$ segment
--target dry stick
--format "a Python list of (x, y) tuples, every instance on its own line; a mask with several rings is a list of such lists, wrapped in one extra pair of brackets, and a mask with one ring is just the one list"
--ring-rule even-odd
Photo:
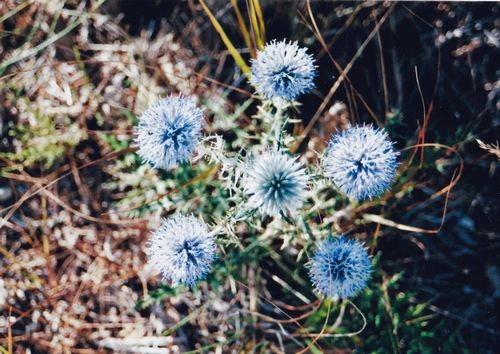
[(424, 23), (429, 27), (435, 29), (436, 29), (436, 27), (427, 21), (410, 9), (403, 3), (401, 3), (401, 6), (406, 10), (412, 15)]
[[(333, 58), (329, 50), (329, 46), (326, 45), (324, 40), (319, 30), (318, 29), (310, 7), (308, 8), (309, 14), (310, 19), (311, 17), (312, 26), (308, 21), (306, 17), (297, 9), (297, 12), (304, 24), (314, 35), (322, 45), (322, 48), (320, 52), (316, 57), (316, 60), (319, 60), (321, 58), (321, 54), (327, 53), (330, 59), (334, 64), (339, 73), (343, 70), (342, 69)], [(350, 92), (347, 84), (353, 85), (352, 84), (347, 76), (346, 79), (347, 82), (343, 82), (344, 89), (346, 93), (346, 97), (348, 104), (350, 113), (354, 111), (353, 106), (353, 98)], [(338, 34), (334, 36), (334, 39), (337, 38)]]
[[(121, 220), (108, 220), (94, 217), (90, 215), (85, 214), (73, 208), (67, 204), (50, 191), (46, 189), (42, 189), (42, 193), (51, 199), (57, 204), (69, 212), (81, 218), (89, 221), (98, 223), (102, 224), (121, 225), (135, 224), (147, 221), (147, 219)], [(34, 183), (37, 188), (43, 188), (43, 186), (40, 182), (36, 181), (32, 183)]]
[(460, 166), (453, 174), (450, 183), (445, 187), (431, 195), (428, 200), (432, 200), (446, 193), (445, 199), (445, 203), (440, 225), (437, 229), (426, 229), (394, 222), (379, 215), (369, 214), (364, 214), (363, 219), (369, 222), (372, 222), (396, 228), (403, 231), (433, 234), (439, 233), (444, 225), (450, 192), (455, 187), (462, 175), (464, 167), (464, 161), (460, 154), (453, 148), (442, 144), (434, 143), (427, 143), (423, 144), (418, 144), (408, 147), (402, 150), (408, 150), (420, 147), (437, 147), (444, 148), (456, 154), (459, 158), (460, 162)]
[(246, 3), (248, 14), (249, 16), (251, 32), (254, 33), (256, 42), (256, 46), (257, 50), (262, 50), (264, 46), (264, 40), (261, 31), (261, 27), (257, 18), (256, 10), (254, 0), (247, 0)]
[[(126, 62), (118, 60), (105, 60), (87, 59), (85, 60), (69, 60), (62, 63), (56, 63), (40, 65), (32, 68), (18, 71), (14, 73), (4, 75), (0, 77), (0, 81), (7, 79), (18, 74), (30, 71), (37, 70), (41, 68), (59, 65), (64, 64), (74, 64), (85, 63), (89, 64), (110, 63), (117, 63), (129, 65), (143, 66), (156, 72), (161, 70), (156, 66), (133, 62)], [(217, 85), (231, 90), (252, 98), (257, 98), (257, 96), (243, 89), (227, 84), (211, 78), (203, 74), (197, 72), (193, 72), (194, 75)], [(181, 78), (180, 76), (174, 73), (174, 76)], [(60, 48), (64, 48), (64, 46), (59, 46)], [(160, 75), (162, 74), (160, 71)]]
[[(327, 48), (329, 48), (333, 46), (343, 33), (347, 30), (363, 7), (367, 7), (363, 4), (360, 4), (356, 6), (354, 10), (349, 16), (342, 26), (335, 34), (331, 40), (327, 44)], [(329, 53), (328, 49), (323, 48), (318, 54), (316, 57), (318, 60), (322, 58), (325, 53)]]
[(336, 320), (332, 325), (330, 329), (331, 330), (333, 331), (337, 329), (340, 325), (341, 324), (345, 313), (346, 305), (347, 302), (342, 302), (341, 305), (339, 315), (338, 315)]
[(293, 311), (300, 311), (316, 306), (316, 301), (308, 304), (296, 306), (291, 305), (284, 303), (283, 302), (279, 300), (275, 300), (275, 303), (279, 305), (281, 307), (288, 310)]
[[(278, 306), (272, 301), (261, 295), (257, 294), (257, 296), (273, 306), (280, 312), (284, 314), (284, 315), (290, 319), (286, 320), (280, 320), (261, 314), (257, 314), (261, 317), (266, 317), (270, 321), (282, 324), (291, 323), (295, 323), (298, 327), (303, 328), (303, 327), (298, 321), (308, 316), (319, 308), (322, 302), (321, 298), (315, 301), (319, 304), (310, 311), (304, 314), (294, 318), (285, 311)], [(245, 288), (250, 290), (249, 286), (239, 281), (236, 282)]]
[[(27, 200), (33, 196), (37, 193), (37, 190), (35, 185), (34, 185), (22, 195), (20, 199), (13, 204), (1, 210), (0, 209), (0, 214), (4, 212), (5, 211), (9, 211), (6, 216), (1, 219), (0, 220), (0, 229), (5, 225), (9, 225), (9, 220), (18, 208)], [(60, 170), (64, 171), (69, 166), (65, 166)], [(10, 179), (14, 179), (11, 176)], [(8, 174), (3, 174), (5, 175), (10, 175)], [(9, 178), (8, 176), (6, 177)]]
[(147, 218), (140, 219), (126, 220), (109, 220), (98, 218), (85, 214), (84, 214), (68, 205), (55, 195), (48, 190), (44, 190), (43, 193), (47, 195), (51, 199), (63, 208), (73, 214), (81, 218), (89, 221), (98, 223), (102, 224), (121, 225), (137, 224), (138, 223), (147, 222)]
[[(302, 18), (305, 24), (309, 27), (316, 37), (320, 43), (323, 49), (322, 50), (327, 53), (328, 56), (338, 71), (342, 72), (343, 69), (333, 57), (328, 48), (329, 48), (320, 32), (313, 15), (312, 10), (309, 5), (308, 9), (310, 18), (311, 18), (312, 28), (307, 24), (307, 21), (304, 16), (300, 13), (299, 14)], [(350, 86), (352, 90), (356, 95), (370, 115), (379, 126), (382, 126), (382, 124), (378, 119), (376, 115), (363, 97), (360, 93), (354, 86), (350, 79), (346, 74), (345, 79)], [(346, 87), (346, 92), (348, 99), (349, 106), (351, 111), (353, 111), (352, 102), (351, 96)]]
[[(298, 321), (308, 317), (312, 314), (320, 307), (321, 303), (321, 301), (316, 301), (315, 303), (315, 307), (311, 310), (297, 317), (292, 318), (287, 320), (283, 320), (277, 319), (267, 315), (254, 311), (250, 310), (242, 309), (240, 311), (246, 312), (255, 316), (260, 317), (265, 320), (271, 322), (276, 323), (280, 325), (292, 323), (296, 324), (302, 328), (298, 323)], [(280, 311), (282, 311), (281, 308)]]
[[(134, 62), (130, 62), (118, 60), (104, 60), (90, 59), (80, 60), (81, 61), (74, 60), (70, 60), (62, 62), (56, 63), (44, 64), (34, 67), (17, 71), (16, 72), (0, 76), (0, 82), (4, 80), (8, 79), (21, 73), (38, 70), (42, 68), (55, 66), (65, 64), (76, 64), (81, 63), (90, 64), (113, 63), (118, 63), (128, 65), (144, 66), (146, 68), (157, 71), (160, 69), (153, 65), (148, 65)], [(194, 75), (200, 77), (205, 80), (225, 88), (232, 90), (249, 97), (257, 98), (257, 96), (245, 90), (232, 85), (226, 84), (217, 80), (197, 72), (193, 72)], [(173, 73), (177, 78), (181, 78), (180, 76)]]
[(359, 48), (353, 57), (347, 65), (342, 72), (339, 77), (333, 85), (325, 98), (318, 109), (315, 113), (299, 138), (297, 142), (292, 151), (296, 151), (302, 142), (307, 136), (310, 132), (329, 102), (348, 73), (353, 66), (356, 61), (361, 55), (368, 44), (386, 20), (394, 8), (395, 4), (392, 4), (381, 19), (370, 33), (369, 35)]
[[(463, 159), (455, 148), (447, 145), (436, 143), (426, 143), (424, 144), (417, 144), (401, 149), (404, 151), (413, 149), (411, 156), (407, 159), (405, 163), (400, 165), (397, 174), (400, 175), (404, 174), (408, 169), (412, 163), (417, 151), (419, 147), (425, 148), (426, 147), (432, 147), (443, 148), (457, 155), (460, 161), (459, 175), (451, 186), (449, 185), (438, 192), (434, 193), (426, 202), (446, 193), (449, 187), (453, 189), (460, 178), (464, 167)], [(361, 211), (370, 207), (378, 204), (374, 202), (367, 202), (358, 207), (355, 211)], [(414, 205), (411, 205), (405, 209), (407, 210), (412, 209)], [(408, 182), (404, 184), (403, 183), (403, 187), (410, 183)], [(413, 204), (415, 205), (424, 203), (422, 202)], [(385, 200), (389, 198), (385, 197), (382, 199)]]
[[(413, 232), (420, 233), (435, 234), (439, 233), (444, 225), (445, 217), (446, 217), (449, 195), (451, 188), (446, 187), (447, 190), (445, 199), (445, 203), (440, 225), (437, 229), (426, 229), (404, 224), (398, 223), (394, 221), (385, 218), (379, 215), (369, 214), (364, 214), (363, 217), (364, 220), (387, 226), (396, 228), (403, 231)], [(455, 170), (453, 175), (452, 180), (448, 186), (458, 181), (458, 176), (455, 180), (455, 176), (457, 171)], [(432, 196), (429, 200), (433, 199)]]
[[(326, 53), (339, 73), (342, 73), (342, 68), (334, 58), (330, 52), (329, 48), (331, 48), (339, 37), (351, 24), (361, 9), (363, 5), (358, 5), (339, 31), (335, 35), (329, 43), (327, 44), (322, 35), (317, 25), (311, 9), (310, 3), (308, 3), (308, 11), (314, 28), (313, 32), (319, 41), (322, 47), (322, 49), (318, 55), (317, 60), (321, 58), (324, 53)], [(354, 108), (355, 102), (352, 94), (349, 90), (348, 83), (350, 88), (361, 101), (365, 108), (375, 121), (379, 123), (375, 114), (366, 102), (363, 97), (354, 86), (347, 74), (345, 78), (347, 83), (344, 83), (345, 90), (350, 112), (353, 112), (353, 117), (357, 117), (354, 114)]]
[[(10, 218), (17, 209), (27, 200), (45, 190), (62, 179), (72, 174), (74, 172), (70, 171), (55, 179), (48, 183), (44, 186), (40, 188), (36, 189), (31, 193), (26, 193), (15, 203), (1, 210), (0, 209), (0, 213), (9, 210), (8, 214), (0, 220), (0, 227), (1, 229)], [(79, 170), (88, 167), (92, 165), (98, 164), (111, 158), (113, 158), (125, 153), (132, 152), (138, 149), (134, 147), (129, 147), (121, 150), (110, 153), (96, 160), (88, 162), (76, 168)]]
[(453, 153), (458, 157), (460, 162), (460, 166), (458, 170), (459, 172), (457, 176), (453, 181), (453, 178), (451, 183), (439, 191), (433, 194), (429, 199), (430, 200), (434, 199), (444, 194), (449, 192), (458, 182), (462, 175), (464, 167), (464, 161), (462, 157), (455, 148), (443, 144), (435, 143), (427, 143), (423, 144), (416, 144), (403, 149), (401, 150), (404, 151), (420, 147), (434, 147), (443, 148)]
[[(380, 35), (380, 31), (378, 31), (377, 34), (377, 40), (379, 51), (380, 60), (380, 64), (381, 68), (383, 85), (384, 97), (384, 105), (385, 107), (384, 114), (385, 118), (389, 109), (388, 87), (387, 82), (386, 71), (385, 67), (382, 43), (381, 37)], [(374, 15), (375, 20), (376, 20), (376, 16)]]
[(244, 95), (250, 97), (257, 99), (259, 97), (245, 90), (232, 85), (226, 84), (218, 80), (209, 77), (200, 73), (194, 72), (193, 74), (200, 77), (204, 80), (208, 81), (222, 87), (224, 87)]
[[(357, 56), (361, 55), (364, 48), (372, 38), (374, 32), (378, 33), (378, 29), (382, 24), (385, 20), (385, 16), (392, 11), (392, 6), (386, 13), (379, 23), (376, 26), (372, 32), (361, 46), (346, 68), (345, 74), (342, 72), (338, 80), (343, 80), (343, 75), (345, 76), (345, 80), (350, 84), (353, 90), (363, 103), (370, 114), (379, 125), (381, 125), (377, 118), (375, 114), (367, 104), (366, 102), (356, 89), (355, 89), (346, 73), (351, 69), (347, 67), (353, 64), (356, 59), (357, 61)], [(309, 15), (312, 23), (314, 27), (314, 31), (323, 48), (339, 71), (342, 70), (339, 64), (335, 60), (331, 54), (325, 41), (317, 25), (314, 17), (312, 11), (309, 0), (307, 3)]]

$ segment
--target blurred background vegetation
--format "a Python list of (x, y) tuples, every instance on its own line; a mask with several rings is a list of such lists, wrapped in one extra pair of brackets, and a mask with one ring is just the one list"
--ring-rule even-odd
[[(494, 353), (499, 334), (497, 310), (500, 296), (498, 158), (500, 92), (499, 69), (500, 26), (498, 3), (392, 2), (173, 1), (105, 0), (4, 1), (0, 2), (0, 273), (0, 351), (7, 353), (40, 352), (65, 353), (124, 352), (162, 353), (167, 352), (297, 352), (307, 347), (311, 353)], [(332, 132), (350, 123), (372, 123), (386, 128), (402, 153), (400, 173), (390, 192), (380, 199), (353, 206), (327, 186), (317, 197), (324, 211), (309, 228), (322, 227), (356, 236), (370, 247), (375, 268), (369, 288), (352, 300), (367, 319), (365, 331), (358, 333), (364, 318), (350, 304), (320, 302), (312, 291), (304, 264), (312, 244), (285, 223), (275, 237), (265, 237), (269, 221), (250, 220), (220, 239), (221, 253), (210, 278), (191, 291), (160, 283), (145, 258), (149, 230), (160, 218), (178, 211), (200, 213), (209, 224), (221, 223), (234, 204), (219, 180), (223, 177), (216, 164), (201, 160), (165, 173), (141, 164), (131, 145), (137, 116), (159, 97), (174, 92), (193, 95), (205, 109), (208, 122), (205, 133), (222, 135), (221, 147), (234, 152), (246, 144), (244, 132), (261, 130), (254, 118), (257, 103), (242, 71), (265, 39), (296, 39), (316, 57), (320, 71), (315, 92), (302, 99), (290, 131), (302, 138), (296, 151), (312, 164)]]

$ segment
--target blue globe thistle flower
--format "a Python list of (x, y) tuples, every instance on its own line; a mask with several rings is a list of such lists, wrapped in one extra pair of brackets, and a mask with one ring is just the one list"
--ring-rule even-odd
[(138, 133), (135, 141), (139, 148), (138, 153), (144, 161), (151, 163), (156, 168), (169, 169), (178, 163), (186, 161), (192, 154), (196, 146), (201, 135), (201, 131), (204, 121), (204, 117), (203, 113), (195, 104), (191, 99), (183, 96), (170, 96), (160, 100), (154, 104), (139, 117)]
[(150, 241), (149, 256), (149, 260), (162, 275), (164, 281), (171, 281), (173, 285), (182, 284), (189, 286), (193, 286), (196, 281), (204, 278), (209, 271), (212, 263), (216, 257), (216, 246), (212, 236), (210, 234), (207, 225), (196, 218), (191, 216), (176, 215), (168, 219), (164, 219), (159, 229), (154, 232)]
[(344, 194), (357, 200), (361, 200), (379, 196), (389, 188), (391, 182), (395, 175), (398, 164), (397, 159), (399, 153), (394, 151), (393, 144), (389, 141), (387, 133), (382, 129), (376, 129), (371, 126), (356, 126), (340, 132), (333, 135), (330, 141), (323, 161), (323, 165), (326, 175), (331, 178), (336, 185)]
[(315, 61), (311, 54), (307, 54), (307, 49), (299, 47), (296, 41), (288, 43), (284, 40), (279, 42), (273, 40), (265, 46), (263, 50), (258, 53), (256, 59), (252, 60), (252, 72), (250, 81), (255, 87), (257, 92), (269, 99), (277, 97), (287, 100), (293, 100), (301, 94), (309, 92), (315, 86), (313, 81), (316, 75), (316, 70)]
[(353, 296), (366, 287), (371, 270), (371, 263), (366, 249), (356, 240), (348, 240), (342, 237), (336, 239), (330, 238), (318, 242), (316, 251), (308, 267), (311, 281), (318, 292), (325, 296), (332, 297), (338, 297), (344, 299)]
[(252, 161), (244, 181), (247, 194), (250, 196), (249, 203), (253, 208), (258, 208), (263, 214), (273, 216), (283, 213), (289, 214), (299, 208), (305, 198), (308, 178), (301, 163), (297, 162), (295, 158), (290, 157), (280, 152), (266, 151)]

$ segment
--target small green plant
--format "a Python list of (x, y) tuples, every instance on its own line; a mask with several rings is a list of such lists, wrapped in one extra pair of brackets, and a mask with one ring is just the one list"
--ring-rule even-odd
[(1, 152), (0, 155), (6, 158), (17, 164), (9, 167), (13, 169), (18, 169), (29, 168), (36, 164), (41, 164), (44, 169), (49, 169), (57, 162), (66, 155), (70, 153), (78, 143), (86, 138), (84, 131), (80, 129), (77, 123), (73, 122), (68, 118), (59, 119), (43, 115), (40, 115), (35, 112), (30, 120), (29, 124), (20, 124), (10, 127), (8, 135), (16, 139), (15, 152)]

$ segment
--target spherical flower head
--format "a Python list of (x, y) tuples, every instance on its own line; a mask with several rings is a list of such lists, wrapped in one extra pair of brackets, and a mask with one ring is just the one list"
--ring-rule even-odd
[(182, 284), (189, 286), (193, 286), (197, 281), (204, 278), (210, 270), (212, 262), (216, 259), (216, 246), (212, 236), (210, 234), (207, 225), (203, 223), (198, 219), (192, 216), (177, 215), (168, 219), (164, 219), (160, 227), (153, 233), (150, 241), (149, 256), (149, 260), (162, 275), (164, 281), (172, 282), (173, 285)]
[(138, 153), (144, 161), (151, 163), (156, 168), (169, 169), (178, 163), (183, 162), (189, 159), (198, 143), (204, 121), (204, 117), (203, 113), (195, 104), (191, 99), (183, 96), (172, 96), (159, 100), (154, 104), (139, 117), (138, 133), (135, 141), (139, 148)]
[(302, 164), (296, 161), (296, 159), (280, 152), (267, 151), (262, 154), (254, 158), (250, 165), (244, 180), (245, 189), (249, 197), (249, 203), (251, 207), (259, 209), (263, 215), (276, 216), (282, 214), (290, 214), (300, 207), (304, 201), (307, 184), (308, 179)]
[(387, 133), (382, 129), (376, 129), (371, 126), (356, 126), (340, 132), (333, 135), (329, 143), (323, 162), (325, 173), (345, 195), (358, 200), (362, 200), (379, 196), (388, 189), (397, 169), (397, 157), (399, 153), (394, 151), (393, 144), (389, 141)]
[(302, 48), (298, 46), (297, 42), (291, 42), (287, 43), (286, 40), (278, 42), (274, 40), (266, 45), (263, 50), (258, 52), (256, 59), (252, 60), (252, 72), (250, 81), (255, 87), (257, 92), (269, 99), (277, 97), (287, 100), (294, 100), (301, 94), (306, 93), (314, 88), (314, 79), (316, 75), (316, 70), (315, 61), (311, 54), (307, 54), (306, 48)]
[(318, 292), (325, 296), (345, 299), (353, 296), (366, 287), (371, 271), (371, 263), (366, 249), (356, 240), (348, 240), (342, 237), (336, 239), (330, 238), (317, 242), (317, 248), (309, 266), (309, 273), (311, 281)]

